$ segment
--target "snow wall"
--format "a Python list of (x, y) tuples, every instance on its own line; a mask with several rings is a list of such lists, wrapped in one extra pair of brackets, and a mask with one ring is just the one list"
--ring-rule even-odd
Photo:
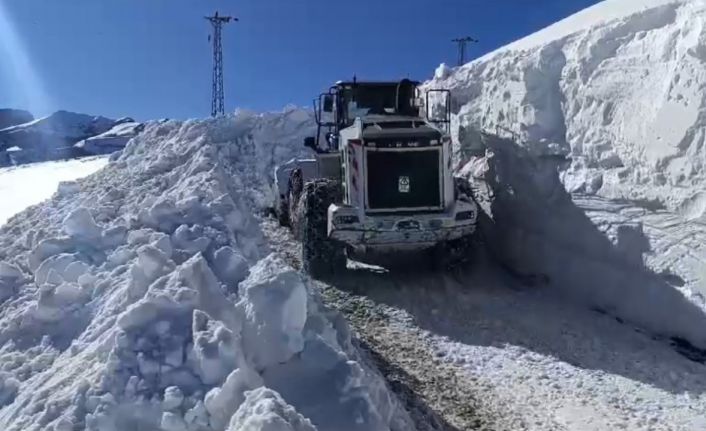
[(270, 254), (254, 212), (270, 202), (269, 180), (274, 165), (300, 152), (303, 137), (311, 133), (312, 117), (304, 111), (289, 108), (282, 113), (256, 115), (245, 111), (221, 120), (152, 123), (100, 172), (76, 182), (62, 183), (50, 201), (27, 210), (0, 229), (0, 428), (4, 430), (105, 431), (142, 430), (187, 431), (240, 430), (406, 430), (414, 427), (382, 379), (352, 344), (347, 324), (338, 314), (324, 308), (314, 295), (309, 280)]
[(515, 272), (545, 279), (560, 292), (664, 335), (683, 337), (701, 347), (706, 347), (705, 317), (706, 273), (706, 78), (706, 2), (702, 0), (683, 1), (657, 0), (631, 1), (609, 0), (455, 70), (442, 65), (427, 86), (453, 90), (453, 132), (461, 165), (466, 164), (463, 173), (494, 189), (486, 207), (494, 221), (491, 245), (504, 263)]

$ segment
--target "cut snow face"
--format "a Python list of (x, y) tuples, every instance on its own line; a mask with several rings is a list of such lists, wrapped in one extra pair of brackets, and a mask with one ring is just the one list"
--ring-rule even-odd
[(706, 31), (701, 21), (706, 14), (706, 2), (677, 0), (623, 1), (604, 2), (525, 39), (457, 69), (440, 68), (432, 85), (452, 89), (457, 114), (455, 131), (462, 143), (466, 143), (474, 128), (516, 137), (537, 154), (568, 154), (574, 163), (563, 175), (567, 190), (658, 204), (692, 219), (703, 219), (706, 149), (702, 144), (705, 127), (703, 84), (706, 80), (704, 47)]
[(222, 120), (152, 123), (123, 150), (122, 154), (93, 176), (62, 187), (49, 202), (28, 209), (0, 230), (0, 286), (4, 302), (0, 308), (0, 360), (4, 372), (0, 428), (7, 430), (111, 430), (219, 431), (240, 429), (327, 430), (411, 430), (411, 420), (388, 391), (380, 374), (366, 363), (352, 344), (347, 324), (340, 316), (324, 308), (313, 294), (310, 280), (271, 255), (254, 213), (271, 200), (270, 179), (274, 165), (297, 154), (304, 136), (311, 134), (312, 118), (307, 112), (291, 109), (282, 113), (257, 115), (245, 112)]
[(706, 1), (662, 0), (630, 1), (610, 0), (599, 4), (535, 34), (457, 69), (441, 66), (428, 86), (452, 89), (454, 101), (453, 133), (464, 174), (492, 184), (489, 209), (497, 241), (489, 241), (505, 264), (517, 272), (547, 281), (566, 295), (638, 325), (670, 335), (678, 335), (703, 348), (706, 344), (703, 332), (706, 290), (706, 148), (703, 144), (706, 129), (704, 52)]
[(89, 175), (100, 169), (108, 163), (107, 157), (89, 158), (77, 160), (37, 163), (18, 167), (0, 168), (0, 195), (2, 199), (0, 203), (0, 227), (11, 217), (28, 207), (39, 203), (51, 197), (62, 182), (75, 180)]

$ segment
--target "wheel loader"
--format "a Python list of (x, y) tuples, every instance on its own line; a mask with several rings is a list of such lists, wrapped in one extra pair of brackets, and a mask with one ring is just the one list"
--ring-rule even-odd
[(312, 149), (312, 157), (291, 160), (275, 168), (276, 213), (280, 223), (291, 227), (301, 244), (301, 258), (303, 269), (314, 277), (324, 277), (345, 269), (348, 257), (368, 262), (382, 256), (407, 251), (427, 253), (429, 264), (439, 268), (450, 268), (457, 265), (467, 257), (477, 221), (478, 207), (473, 198), (471, 188), (465, 180), (454, 177), (452, 167), (452, 143), (450, 135), (450, 91), (437, 89), (422, 91), (419, 83), (405, 79), (398, 82), (366, 82), (355, 80), (338, 82), (314, 101), (317, 135), (305, 139), (304, 145)]

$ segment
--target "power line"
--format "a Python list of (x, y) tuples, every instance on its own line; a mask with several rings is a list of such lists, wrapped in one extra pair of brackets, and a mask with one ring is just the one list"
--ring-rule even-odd
[(209, 36), (209, 40), (213, 42), (213, 72), (212, 95), (212, 105), (211, 114), (214, 118), (219, 115), (224, 115), (225, 111), (224, 95), (223, 72), (222, 32), (222, 26), (232, 21), (238, 21), (238, 18), (227, 16), (220, 16), (217, 11), (214, 16), (208, 17), (204, 17), (212, 24), (213, 30), (213, 34)]
[(458, 44), (458, 66), (462, 66), (465, 62), (466, 56), (466, 50), (468, 43), (478, 43), (478, 40), (468, 36), (466, 37), (454, 39), (451, 41)]

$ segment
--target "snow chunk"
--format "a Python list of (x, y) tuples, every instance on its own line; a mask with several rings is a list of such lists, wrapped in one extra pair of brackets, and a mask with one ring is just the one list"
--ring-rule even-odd
[(74, 239), (88, 242), (89, 241), (94, 241), (101, 237), (102, 232), (96, 223), (88, 208), (82, 207), (71, 212), (63, 221), (63, 230), (68, 236)]
[(19, 381), (12, 377), (12, 375), (8, 373), (0, 372), (0, 407), (3, 407), (13, 402), (18, 392), (20, 385)]
[(22, 278), (23, 274), (19, 268), (15, 265), (2, 261), (0, 261), (0, 279), (17, 279)]
[(241, 254), (231, 247), (226, 246), (217, 250), (214, 254), (213, 264), (215, 273), (221, 281), (229, 285), (234, 286), (242, 281), (248, 276), (249, 268), (247, 261)]
[(137, 252), (138, 258), (131, 268), (131, 278), (128, 290), (130, 297), (135, 299), (140, 298), (147, 292), (149, 285), (160, 277), (170, 273), (174, 270), (175, 266), (171, 259), (159, 249), (150, 245), (146, 245), (139, 248)]
[(28, 257), (28, 265), (31, 271), (36, 271), (44, 261), (46, 259), (50, 257), (71, 251), (74, 247), (73, 241), (69, 238), (49, 238), (41, 241), (31, 252)]
[(249, 361), (259, 370), (271, 365), (288, 361), (294, 355), (302, 351), (304, 343), (302, 332), (307, 319), (307, 289), (300, 275), (291, 269), (283, 271), (284, 263), (272, 255), (253, 266), (248, 279), (241, 283), (240, 290), (242, 299), (238, 306), (244, 309), (245, 315), (242, 332), (244, 352)]
[(189, 427), (182, 417), (178, 414), (171, 412), (165, 412), (162, 417), (161, 424), (161, 429), (164, 431), (190, 431)]
[(209, 420), (208, 413), (202, 401), (198, 401), (196, 405), (192, 408), (188, 410), (184, 416), (184, 419), (190, 429), (208, 429), (209, 425)]
[(309, 420), (305, 418), (283, 400), (280, 395), (269, 389), (261, 388), (246, 393), (245, 401), (233, 416), (227, 431), (317, 431)]
[(442, 64), (438, 66), (436, 70), (434, 75), (435, 79), (446, 79), (451, 73), (451, 69), (444, 63), (442, 63)]
[(165, 411), (171, 411), (181, 407), (184, 400), (184, 395), (180, 389), (180, 388), (173, 386), (165, 388), (162, 406)]
[(193, 317), (192, 330), (194, 341), (194, 360), (197, 364), (197, 369), (203, 382), (208, 385), (220, 384), (237, 365), (239, 352), (239, 344), (235, 334), (224, 326), (222, 322), (212, 320), (206, 313), (195, 309)]
[(192, 254), (199, 253), (206, 251), (211, 242), (209, 238), (205, 237), (203, 231), (203, 227), (197, 225), (190, 228), (185, 225), (181, 225), (176, 230), (172, 236), (173, 243), (177, 248), (188, 252)]
[(232, 416), (241, 405), (245, 399), (245, 392), (262, 386), (263, 382), (260, 376), (256, 373), (250, 370), (241, 368), (234, 371), (228, 376), (222, 387), (213, 389), (209, 391), (204, 400), (205, 406), (210, 415), (210, 423), (212, 428), (216, 430), (221, 430), (225, 429)]

